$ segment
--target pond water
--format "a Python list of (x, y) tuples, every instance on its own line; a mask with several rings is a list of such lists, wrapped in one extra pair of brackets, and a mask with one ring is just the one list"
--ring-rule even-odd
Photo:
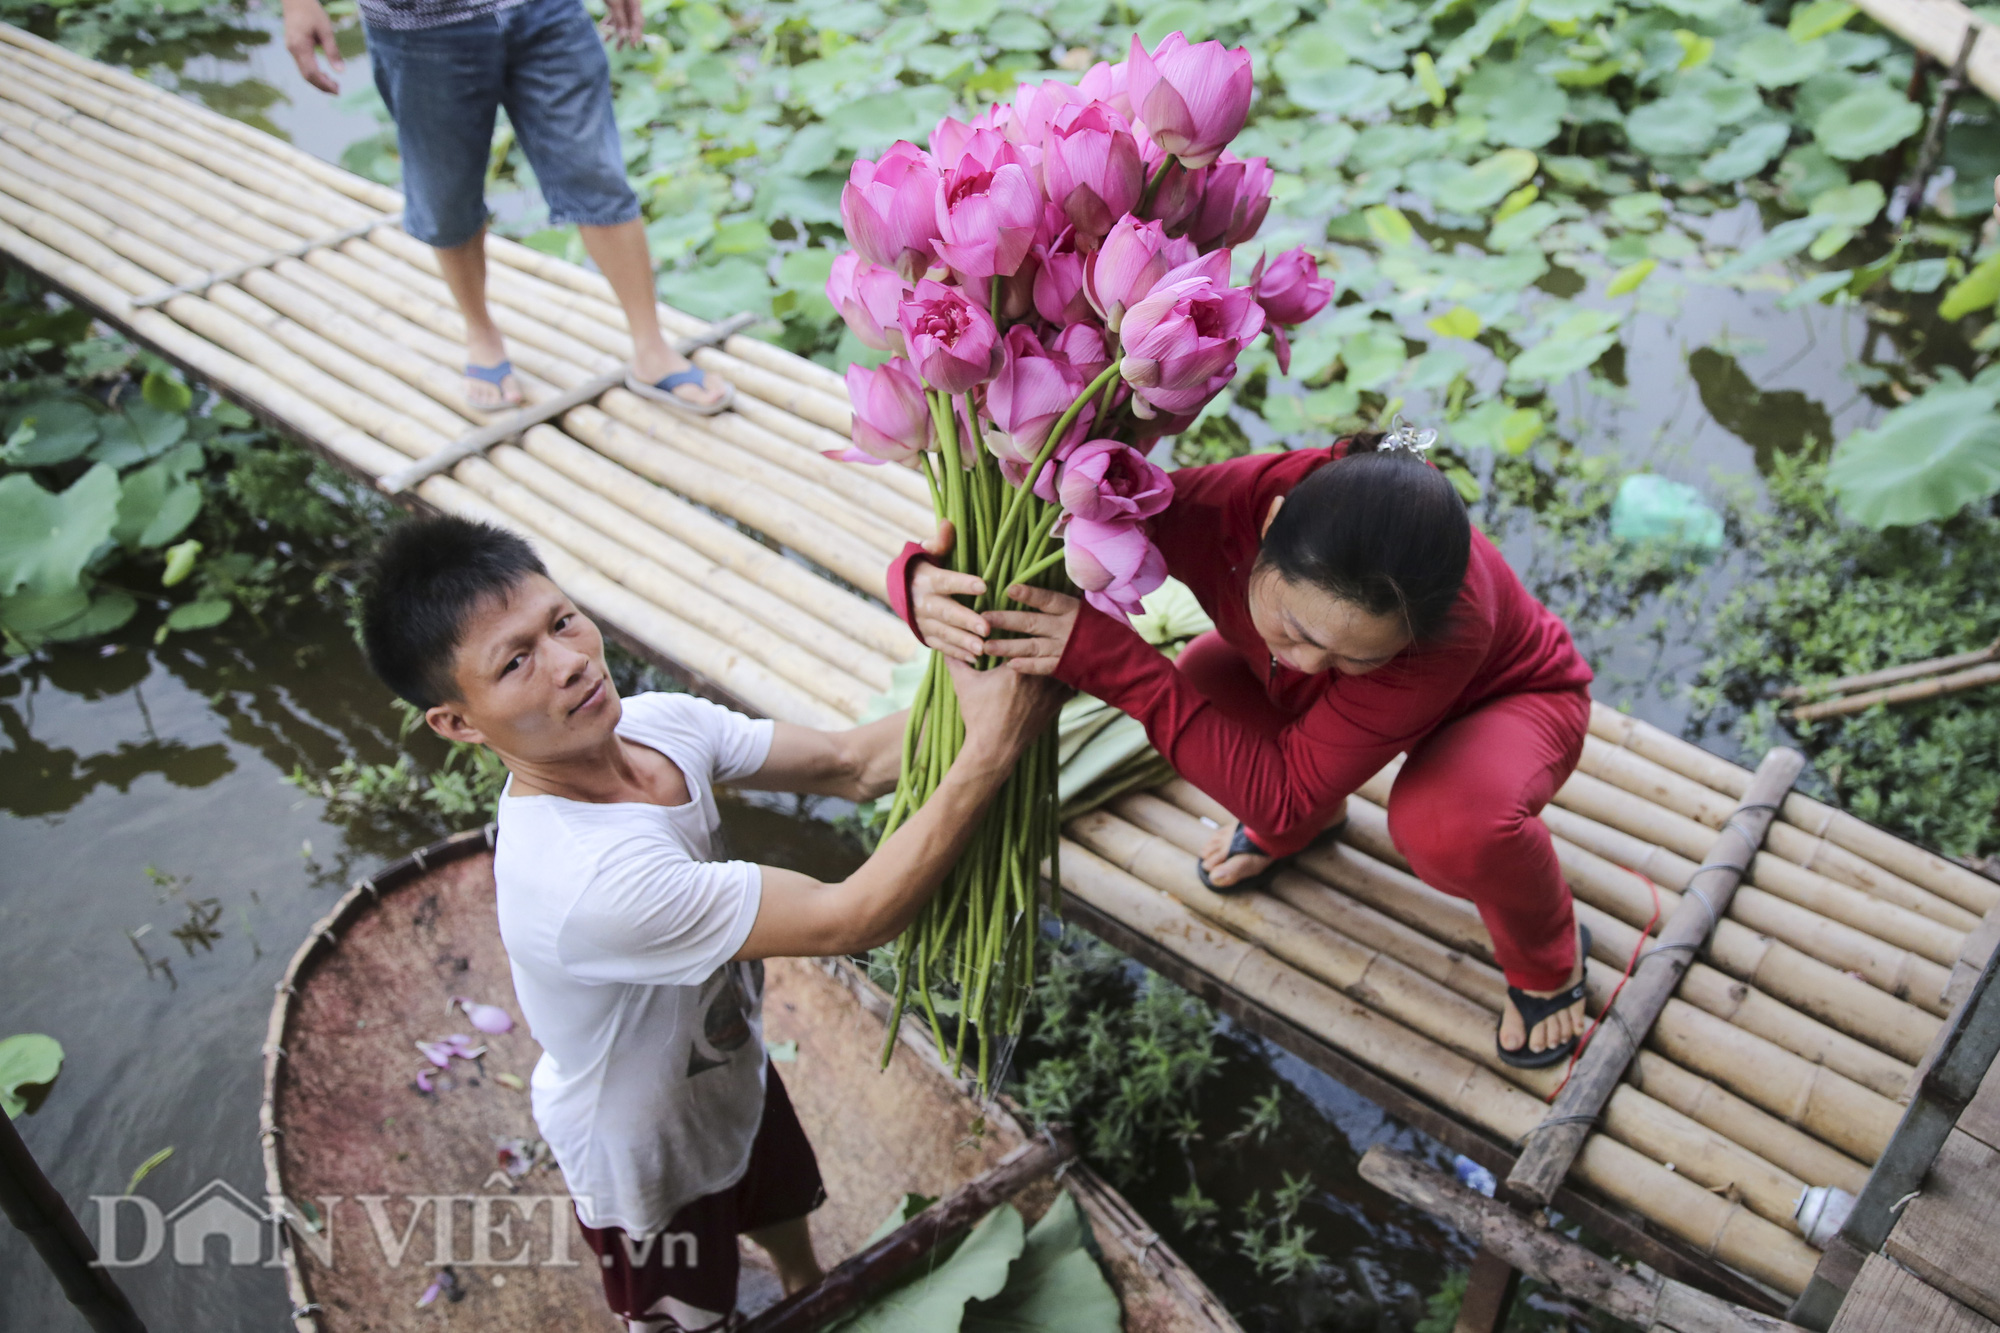
[[(360, 663), (337, 605), (298, 611), (278, 637), (239, 627), (155, 644), (144, 616), (104, 645), (0, 663), (0, 952), (8, 1030), (50, 1032), (66, 1043), (69, 1063), (45, 1107), (18, 1123), (30, 1146), (90, 1229), (98, 1222), (88, 1196), (120, 1193), (139, 1164), (171, 1147), (141, 1189), (166, 1209), (215, 1178), (257, 1198), (262, 1178), (255, 1136), (261, 1046), (271, 987), (303, 933), (353, 879), (437, 834), (421, 819), (356, 821), (282, 780), (297, 767), (321, 775), (343, 760), (386, 762), (401, 752), (396, 713)], [(1358, 1183), (1353, 1162), (1373, 1142), (1414, 1136), (1302, 1063), (1232, 1036), (1225, 1094), (1208, 1097), (1199, 1139), (1156, 1145), (1159, 1157), (1230, 1163), (1228, 1186), (1209, 1188), (1231, 1216), (1254, 1189), (1267, 1198), (1291, 1177), (1311, 1174), (1315, 1190), (1298, 1215), (1330, 1266), (1321, 1277), (1280, 1283), (1260, 1279), (1227, 1235), (1177, 1231), (1167, 1189), (1140, 1183), (1132, 1196), (1254, 1329), (1410, 1328), (1447, 1271), (1466, 1262), (1462, 1243)], [(1623, 390), (1577, 375), (1560, 393), (1560, 433), (1583, 449), (1708, 487), (1717, 472), (1753, 482), (1776, 450), (1821, 446), (1879, 413), (1847, 371), (1874, 334), (1855, 308), (1776, 309), (1768, 294), (1714, 287), (1669, 312), (1641, 314), (1627, 332)], [(237, 33), (209, 53), (182, 51), (153, 77), (330, 159), (379, 128), (365, 103), (366, 55), (352, 50), (338, 101), (305, 86), (280, 46), (276, 14), (252, 10)], [(1686, 703), (1658, 686), (1687, 678), (1702, 654), (1698, 611), (1676, 602), (1669, 625), (1651, 630), (1664, 604), (1645, 599), (1585, 638), (1607, 697), (1678, 732)], [(230, 1267), (213, 1248), (199, 1269), (162, 1260), (119, 1276), (155, 1329), (278, 1328), (287, 1313), (280, 1274), (260, 1267)], [(734, 845), (762, 859), (835, 874), (855, 853), (818, 811), (736, 803), (725, 808)], [(82, 1328), (16, 1233), (0, 1231), (0, 1329)], [(1538, 588), (1560, 577), (1561, 549), (1515, 526), (1507, 550)], [(1763, 226), (1753, 204), (1678, 223), (1736, 244)], [(1263, 1136), (1241, 1135), (1249, 1108), (1274, 1088), (1282, 1114)], [(1728, 588), (1735, 566), (1727, 556), (1705, 574), (1709, 599)]]

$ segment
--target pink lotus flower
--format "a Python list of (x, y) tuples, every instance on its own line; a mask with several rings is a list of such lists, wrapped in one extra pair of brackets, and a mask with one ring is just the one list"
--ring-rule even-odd
[(842, 220), (851, 243), (868, 260), (895, 270), (911, 282), (933, 263), (932, 243), (939, 237), (937, 211), (940, 177), (928, 155), (908, 142), (898, 141), (877, 161), (855, 160), (841, 198)]
[(1099, 523), (1077, 518), (1066, 519), (1062, 528), (1066, 567), (1072, 581), (1084, 592), (1085, 600), (1108, 615), (1129, 616), (1142, 610), (1140, 598), (1161, 586), (1167, 575), (1165, 560), (1148, 536), (1143, 525), (1137, 522)]
[[(986, 407), (1005, 443), (988, 440), (1013, 485), (1019, 486), (1031, 461), (1039, 454), (1058, 418), (1073, 404), (1087, 384), (1077, 369), (1065, 361), (1050, 356), (1028, 326), (1014, 325), (1004, 339), (1002, 365), (985, 392)], [(1094, 405), (1085, 407), (1067, 433), (1071, 441), (1084, 437), (1094, 416)]]
[(941, 173), (947, 172), (958, 165), (974, 135), (980, 131), (1003, 132), (1010, 114), (1008, 107), (994, 106), (974, 117), (970, 125), (947, 116), (935, 127), (930, 137), (930, 151), (933, 161)]
[(1034, 308), (1046, 321), (1058, 326), (1096, 317), (1083, 289), (1088, 256), (1078, 250), (1075, 229), (1066, 225), (1052, 243), (1037, 246), (1035, 255), (1038, 265), (1033, 287)]
[(1199, 208), (1189, 222), (1188, 234), (1202, 250), (1237, 246), (1255, 236), (1269, 210), (1274, 174), (1263, 157), (1241, 161), (1226, 153), (1206, 172)]
[(1166, 509), (1173, 496), (1173, 484), (1168, 474), (1129, 446), (1117, 440), (1095, 439), (1083, 442), (1067, 453), (1056, 488), (1057, 501), (1074, 520), (1107, 524), (1144, 520)]
[(1095, 380), (1110, 363), (1111, 355), (1106, 343), (1103, 330), (1094, 323), (1079, 321), (1066, 326), (1050, 345), (1051, 354), (1068, 361), (1087, 384)]
[(1129, 125), (1136, 119), (1129, 91), (1129, 67), (1124, 61), (1115, 64), (1100, 61), (1082, 76), (1074, 91), (1084, 101), (1094, 101), (1106, 103), (1122, 119)]
[(1152, 290), (1168, 271), (1197, 257), (1194, 245), (1182, 239), (1169, 238), (1159, 221), (1142, 222), (1128, 215), (1112, 227), (1103, 243), (1086, 267), (1084, 289), (1087, 299), (1113, 332), (1119, 332), (1126, 310)]
[(1127, 313), (1123, 333), (1124, 354), (1120, 374), (1133, 387), (1136, 397), (1154, 409), (1180, 413), (1193, 411), (1230, 381), (1240, 348), (1263, 329), (1264, 315), (1249, 288), (1228, 288), (1198, 270), (1227, 255), (1219, 251), (1171, 274)]
[(1250, 54), (1244, 49), (1227, 50), (1214, 40), (1191, 46), (1182, 32), (1168, 34), (1153, 52), (1148, 53), (1135, 35), (1132, 40), (1127, 74), (1132, 110), (1161, 148), (1192, 168), (1208, 166), (1243, 128), (1254, 89)]
[(849, 365), (845, 377), (853, 412), (851, 432), (854, 447), (844, 451), (828, 451), (828, 457), (873, 464), (910, 461), (933, 444), (935, 428), (922, 382), (910, 361), (897, 357), (872, 370), (859, 364)]
[(1093, 243), (1107, 234), (1115, 222), (1137, 205), (1145, 183), (1138, 147), (1127, 125), (1102, 102), (1061, 109), (1055, 114), (1044, 141), (1043, 175), (1050, 200), (1059, 206), (1081, 237)]
[(925, 384), (951, 394), (962, 393), (987, 381), (999, 363), (999, 333), (989, 313), (968, 301), (959, 291), (931, 279), (918, 281), (912, 298), (899, 305), (898, 317), (910, 358)]
[[(1150, 218), (1160, 222), (1170, 237), (1185, 236), (1201, 207), (1208, 173), (1206, 169), (1189, 169), (1176, 161), (1169, 166), (1155, 191), (1147, 213)], [(1160, 164), (1169, 160), (1154, 148), (1147, 158), (1146, 169), (1149, 181), (1157, 172)]]
[(969, 136), (956, 163), (944, 176), (933, 203), (939, 239), (934, 244), (935, 253), (956, 273), (970, 280), (1015, 273), (1026, 256), (1042, 221), (1042, 198), (1030, 165), (1021, 150), (993, 130), (976, 130)]
[(903, 349), (902, 333), (897, 322), (897, 308), (910, 291), (897, 272), (866, 260), (857, 250), (843, 251), (834, 261), (825, 293), (858, 339), (871, 348), (901, 353)]
[(467, 997), (454, 997), (453, 1004), (464, 1011), (468, 1019), (479, 1032), (490, 1034), (503, 1034), (512, 1030), (514, 1021), (510, 1014), (498, 1006), (476, 1002)]
[(1334, 283), (1320, 276), (1317, 263), (1302, 246), (1282, 255), (1267, 268), (1261, 256), (1251, 277), (1250, 288), (1264, 311), (1280, 373), (1288, 373), (1291, 350), (1286, 326), (1302, 323), (1323, 309), (1333, 297)]
[(1051, 124), (1058, 113), (1067, 108), (1080, 106), (1090, 100), (1080, 89), (1050, 79), (1038, 85), (1018, 85), (1012, 106), (1005, 110), (1004, 134), (1018, 146), (1044, 147)]

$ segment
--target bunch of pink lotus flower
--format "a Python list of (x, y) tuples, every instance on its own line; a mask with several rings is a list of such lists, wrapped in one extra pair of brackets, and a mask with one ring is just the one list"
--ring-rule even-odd
[[(1282, 370), (1290, 361), (1285, 329), (1313, 316), (1331, 300), (1332, 287), (1303, 248), (1257, 264), (1247, 286), (1230, 286), (1232, 249), (1253, 239), (1266, 214), (1273, 175), (1264, 158), (1236, 159), (1225, 148), (1243, 126), (1253, 91), (1249, 53), (1172, 34), (1150, 53), (1134, 37), (1128, 62), (1096, 65), (1076, 86), (1047, 81), (963, 124), (947, 118), (932, 132), (930, 151), (899, 141), (876, 161), (856, 160), (841, 202), (852, 250), (837, 258), (827, 295), (863, 343), (897, 354), (881, 367), (848, 369), (854, 417), (852, 460), (923, 464), (937, 487), (940, 516), (978, 523), (977, 504), (961, 516), (929, 457), (950, 435), (957, 448), (946, 466), (977, 472), (989, 454), (1007, 485), (1061, 506), (1047, 537), (1062, 539), (1069, 576), (1102, 611), (1130, 614), (1165, 575), (1145, 523), (1171, 499), (1171, 482), (1140, 455), (1154, 440), (1183, 430), (1236, 373), (1238, 353), (1268, 331)], [(1005, 575), (1044, 559), (1042, 551), (990, 546), (976, 572)]]
[[(1286, 331), (1325, 307), (1333, 291), (1303, 248), (1255, 265), (1247, 286), (1232, 286), (1232, 249), (1253, 239), (1269, 208), (1272, 173), (1264, 159), (1238, 160), (1225, 150), (1243, 126), (1254, 89), (1249, 54), (1172, 34), (1150, 53), (1134, 38), (1128, 62), (1093, 67), (1076, 86), (1045, 82), (963, 124), (947, 118), (931, 134), (929, 151), (899, 141), (876, 161), (855, 161), (841, 202), (852, 250), (835, 260), (827, 293), (859, 339), (894, 356), (878, 368), (849, 367), (853, 447), (837, 457), (922, 467), (939, 517), (955, 525), (951, 565), (985, 579), (976, 610), (1001, 606), (1010, 585), (1054, 586), (1064, 573), (1105, 614), (1130, 615), (1167, 574), (1148, 525), (1172, 500), (1172, 480), (1143, 451), (1186, 426), (1234, 378), (1242, 349), (1268, 331), (1281, 369), (1290, 364)], [(969, 1029), (977, 1029), (980, 1081), (988, 1080), (990, 1054), (1018, 1032), (1033, 974), (1035, 888), (1058, 846), (1054, 731), (1030, 748), (945, 885), (898, 943), (897, 1013), (913, 992), (929, 1014), (938, 1043), (962, 1055)], [(934, 654), (911, 710), (904, 769), (883, 835), (929, 798), (963, 740), (954, 691)], [(931, 989), (940, 980), (955, 986), (961, 1022), (948, 1044)]]

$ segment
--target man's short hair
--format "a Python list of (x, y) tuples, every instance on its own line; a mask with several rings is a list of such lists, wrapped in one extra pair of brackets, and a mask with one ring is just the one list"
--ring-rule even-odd
[(372, 670), (383, 683), (414, 705), (427, 709), (458, 695), (451, 667), (471, 612), (485, 599), (505, 596), (526, 577), (547, 572), (530, 545), (517, 535), (486, 524), (450, 516), (410, 519), (389, 530), (368, 564), (361, 597), (360, 621), (363, 647)]

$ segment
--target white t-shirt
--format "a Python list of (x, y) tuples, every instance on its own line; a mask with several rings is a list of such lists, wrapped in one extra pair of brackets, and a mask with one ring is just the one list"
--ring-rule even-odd
[(719, 820), (712, 784), (743, 778), (763, 767), (774, 726), (686, 694), (651, 693), (624, 700), (618, 735), (661, 752), (680, 768), (692, 798), (686, 804), (588, 803), (550, 795), (501, 796), (495, 866), (500, 927), (523, 1015), (544, 1052), (532, 1075), (531, 1109), (587, 1224), (643, 1237), (660, 1233), (681, 1206), (740, 1180), (763, 1110), (765, 1056), (761, 1031), (762, 965), (729, 962), (750, 933), (760, 902), (760, 869), (750, 862), (715, 860)]

